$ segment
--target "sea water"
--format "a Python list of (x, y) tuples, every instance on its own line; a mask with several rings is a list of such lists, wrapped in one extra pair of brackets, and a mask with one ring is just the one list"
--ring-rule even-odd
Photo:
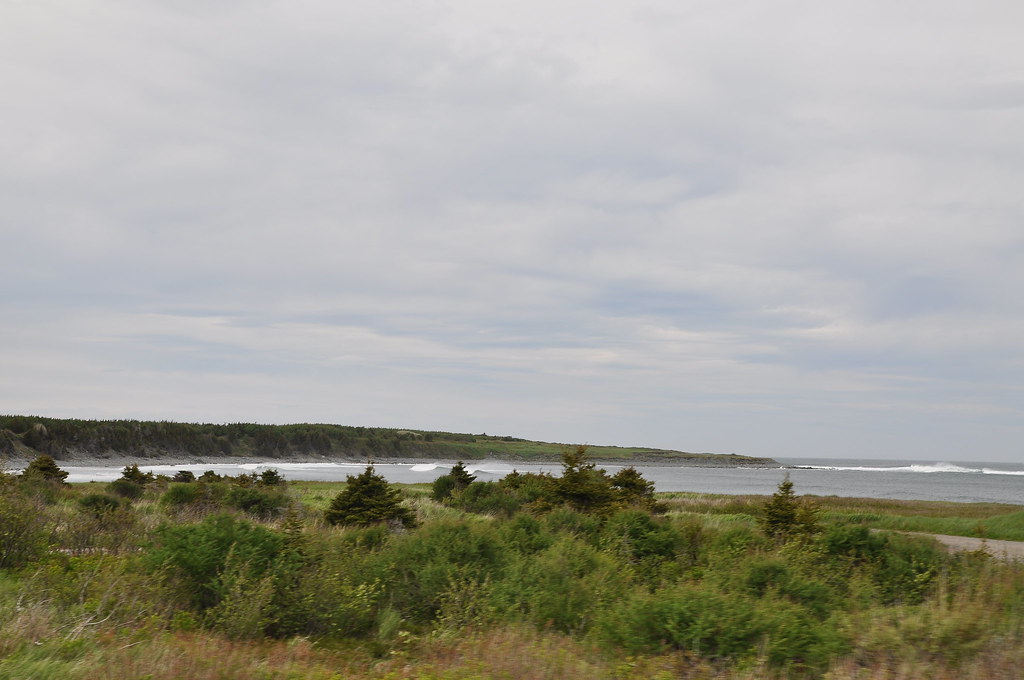
[[(654, 465), (636, 465), (644, 477), (654, 482), (656, 490), (733, 494), (771, 494), (788, 474), (798, 495), (862, 497), (893, 499), (1007, 503), (1024, 505), (1024, 464), (1006, 463), (930, 462), (889, 460), (777, 459), (784, 468), (697, 467)], [(347, 476), (360, 474), (367, 466), (353, 463), (288, 463), (267, 462), (242, 464), (140, 465), (140, 470), (169, 475), (181, 470), (189, 470), (198, 475), (207, 470), (228, 476), (274, 468), (286, 479), (301, 480), (344, 481)], [(379, 463), (374, 465), (376, 471), (390, 481), (404, 483), (431, 482), (451, 469), (454, 461), (430, 463)], [(466, 467), (481, 481), (494, 481), (513, 471), (559, 474), (561, 465), (484, 461), (466, 463)], [(120, 476), (122, 468), (66, 466), (70, 482), (109, 481)], [(611, 474), (624, 466), (600, 464)]]

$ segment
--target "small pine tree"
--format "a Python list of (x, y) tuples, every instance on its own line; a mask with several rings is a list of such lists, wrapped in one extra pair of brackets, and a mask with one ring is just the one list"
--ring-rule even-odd
[(765, 503), (758, 521), (764, 532), (772, 538), (785, 539), (816, 533), (819, 529), (817, 521), (817, 508), (812, 503), (804, 502), (797, 498), (793, 490), (793, 484), (788, 474), (779, 485), (777, 490)]
[(657, 505), (654, 495), (655, 483), (646, 479), (635, 467), (629, 466), (618, 471), (611, 479), (611, 484), (616, 489), (619, 501), (625, 505), (637, 505), (653, 510)]
[(276, 486), (285, 484), (285, 480), (276, 469), (271, 468), (261, 472), (259, 484), (263, 486)]
[(596, 469), (595, 464), (587, 459), (585, 444), (574, 447), (566, 447), (563, 451), (562, 476), (551, 480), (556, 501), (567, 504), (575, 509), (585, 512), (603, 512), (611, 509), (617, 499), (611, 480), (603, 469)]
[(66, 479), (69, 473), (59, 467), (51, 456), (43, 454), (39, 456), (30, 462), (23, 474), (28, 478), (40, 479), (46, 481), (61, 483)]
[(460, 459), (453, 467), (449, 475), (455, 480), (457, 488), (464, 488), (476, 480), (476, 476), (471, 474), (466, 468)]
[(431, 497), (438, 502), (442, 502), (448, 499), (455, 494), (463, 490), (476, 480), (476, 477), (468, 472), (462, 461), (458, 461), (449, 473), (441, 476), (434, 480), (432, 487), (432, 493)]
[(143, 473), (139, 468), (137, 464), (131, 464), (124, 467), (121, 478), (139, 485), (143, 486), (155, 480), (152, 472), (147, 472)]
[(401, 505), (401, 495), (382, 476), (375, 473), (372, 464), (360, 476), (347, 476), (347, 487), (336, 496), (325, 513), (325, 520), (330, 524), (368, 526), (384, 522), (396, 521), (407, 527), (416, 526), (415, 514), (408, 508)]

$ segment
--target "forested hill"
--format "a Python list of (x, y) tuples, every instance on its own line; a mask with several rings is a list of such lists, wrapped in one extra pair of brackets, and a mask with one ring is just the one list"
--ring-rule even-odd
[[(494, 459), (532, 461), (559, 460), (564, 444), (530, 441), (514, 437), (321, 424), (265, 425), (248, 423), (208, 424), (122, 420), (81, 420), (12, 415), (0, 415), (0, 455), (12, 459), (31, 459), (42, 452), (63, 461), (112, 457), (132, 457), (151, 459), (191, 457), (198, 458), (228, 457), (272, 459), (409, 459), (468, 460)], [(603, 446), (590, 446), (587, 453), (591, 459), (717, 466), (778, 466), (774, 460), (729, 454), (698, 454), (659, 449)]]

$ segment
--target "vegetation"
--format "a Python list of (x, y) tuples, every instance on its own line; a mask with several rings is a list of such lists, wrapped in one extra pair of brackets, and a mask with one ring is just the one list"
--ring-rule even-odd
[[(143, 458), (166, 458), (176, 456), (245, 456), (275, 459), (290, 457), (342, 457), (359, 460), (410, 457), (451, 460), (480, 460), (497, 457), (503, 460), (548, 461), (559, 459), (564, 444), (529, 441), (514, 437), (321, 424), (265, 425), (249, 423), (209, 424), (116, 420), (106, 421), (44, 418), (36, 416), (0, 415), (0, 455), (29, 459), (44, 453), (58, 460), (71, 460), (80, 456), (103, 457), (122, 455)], [(590, 458), (604, 460), (627, 460), (639, 462), (686, 461), (704, 464), (753, 465), (779, 465), (770, 459), (733, 455), (699, 454), (657, 449), (595, 446), (588, 449)]]
[(401, 495), (380, 475), (375, 473), (372, 466), (368, 466), (364, 472), (357, 476), (347, 476), (346, 488), (335, 497), (325, 514), (326, 521), (330, 524), (354, 526), (368, 526), (388, 522), (396, 522), (400, 525), (408, 528), (414, 526), (416, 522), (414, 513), (401, 504)]
[[(140, 484), (127, 476), (117, 482), (143, 491), (137, 496), (114, 493), (112, 485), (41, 482), (34, 474), (0, 474), (0, 678), (281, 678), (430, 679), (587, 677), (752, 680), (756, 678), (1015, 678), (1024, 656), (1024, 564), (994, 560), (981, 552), (949, 554), (927, 538), (871, 530), (861, 517), (939, 517), (953, 506), (799, 497), (787, 482), (771, 498), (655, 494), (637, 471), (609, 476), (588, 460), (586, 448), (564, 450), (562, 476), (512, 474), (499, 482), (468, 481), (438, 502), (432, 485), (391, 486), (369, 467), (346, 483), (287, 482), (278, 475), (155, 477)], [(1005, 509), (965, 504), (960, 513), (974, 522), (991, 520)]]

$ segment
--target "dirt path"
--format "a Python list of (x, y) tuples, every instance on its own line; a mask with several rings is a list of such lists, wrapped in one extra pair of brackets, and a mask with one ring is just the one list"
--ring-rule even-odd
[(952, 552), (971, 551), (982, 549), (994, 556), (1009, 560), (1024, 560), (1024, 542), (1014, 541), (984, 539), (969, 537), (933, 534), (917, 532), (902, 532), (911, 535), (927, 536), (935, 539), (946, 546)]

